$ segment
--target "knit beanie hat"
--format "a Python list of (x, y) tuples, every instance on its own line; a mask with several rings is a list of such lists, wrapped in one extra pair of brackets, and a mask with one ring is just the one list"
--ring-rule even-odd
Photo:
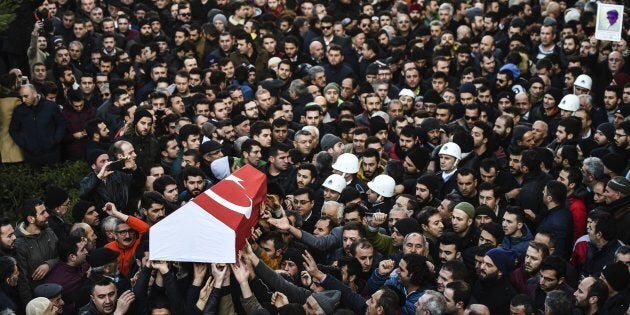
[(424, 119), (421, 124), (421, 128), (426, 132), (437, 129), (440, 129), (440, 121), (433, 117), (429, 117)]
[(474, 84), (469, 82), (465, 82), (467, 83), (462, 84), (459, 89), (459, 93), (470, 93), (474, 95), (475, 96), (477, 96), (477, 90)]
[(90, 252), (90, 254), (88, 257), (88, 262), (92, 268), (100, 267), (117, 260), (119, 255), (119, 253), (115, 251), (105, 247), (100, 247), (102, 248), (97, 248)]
[(495, 222), (497, 221), (497, 216), (495, 212), (491, 208), (486, 205), (480, 205), (475, 211), (475, 217), (482, 215), (485, 215), (490, 217), (491, 219), (492, 217), (492, 221)]
[(431, 103), (438, 104), (443, 102), (444, 101), (442, 97), (436, 91), (432, 89), (428, 89), (423, 96), (423, 102), (427, 103)]
[(334, 290), (325, 290), (327, 291), (313, 293), (312, 296), (314, 298), (325, 313), (326, 314), (333, 314), (335, 309), (339, 303), (341, 295), (340, 291)]
[(323, 92), (325, 93), (329, 90), (333, 89), (334, 90), (338, 93), (340, 92), (340, 88), (338, 84), (333, 82), (328, 84), (324, 87)]
[(26, 309), (26, 315), (41, 315), (45, 314), (46, 311), (51, 302), (50, 300), (44, 297), (38, 297), (33, 299), (27, 304)]
[(615, 141), (614, 140), (615, 130), (615, 126), (611, 123), (605, 122), (597, 126), (597, 130), (603, 133), (609, 142)]
[(604, 267), (601, 272), (604, 276), (606, 281), (615, 291), (619, 292), (624, 290), (628, 285), (630, 279), (630, 275), (627, 266), (622, 262), (614, 262), (616, 263), (609, 264)]
[(394, 224), (394, 228), (396, 228), (401, 235), (405, 236), (409, 234), (414, 232), (421, 233), (420, 225), (416, 219), (412, 218), (405, 218), (400, 220), (399, 220)]
[(226, 25), (227, 25), (227, 19), (224, 14), (219, 13), (214, 16), (212, 22), (214, 23), (218, 21), (224, 22), (222, 23)]
[(430, 158), (430, 154), (428, 150), (422, 147), (417, 147), (413, 149), (407, 154), (407, 156), (413, 163), (418, 170), (422, 171), (426, 168), (428, 163), (429, 163)]
[(421, 184), (427, 187), (431, 192), (431, 193), (436, 194), (441, 182), (441, 179), (437, 176), (433, 174), (425, 174), (420, 177), (417, 181), (418, 184)]
[(622, 193), (626, 195), (626, 196), (630, 195), (630, 184), (628, 180), (625, 177), (621, 176), (617, 176), (608, 181), (607, 186), (614, 190)]
[(471, 204), (467, 202), (460, 202), (453, 208), (455, 209), (463, 211), (467, 214), (470, 219), (474, 218), (475, 210), (474, 206)]
[(94, 164), (100, 155), (107, 154), (107, 153), (105, 150), (97, 149), (89, 152), (89, 153), (87, 156), (87, 161), (90, 166)]
[(321, 147), (324, 151), (328, 149), (333, 147), (338, 143), (342, 141), (340, 138), (332, 134), (328, 133), (327, 132), (322, 138), (320, 142)]
[(72, 214), (73, 222), (76, 223), (82, 222), (83, 219), (89, 208), (96, 205), (91, 202), (83, 200), (79, 200), (75, 205), (72, 210)]
[(372, 134), (376, 134), (378, 132), (382, 130), (388, 130), (388, 126), (383, 117), (374, 115), (369, 119), (370, 129), (372, 133)]
[(617, 153), (610, 152), (602, 157), (601, 160), (605, 167), (616, 174), (622, 174), (625, 168), (626, 162), (623, 156)]
[(46, 192), (44, 200), (44, 204), (46, 208), (51, 210), (60, 206), (66, 201), (69, 197), (66, 191), (58, 187), (50, 186)]
[(289, 261), (293, 262), (297, 265), (298, 269), (302, 270), (303, 268), (303, 264), (304, 260), (302, 256), (303, 252), (298, 249), (291, 247), (289, 247), (285, 252), (282, 257), (282, 261)]
[(514, 129), (512, 137), (512, 144), (516, 144), (517, 142), (522, 140), (524, 134), (529, 131), (531, 130), (529, 126), (523, 125), (517, 125)]
[(485, 255), (489, 256), (499, 271), (501, 271), (504, 277), (507, 277), (511, 271), (515, 268), (517, 257), (515, 253), (510, 250), (505, 249), (500, 247), (494, 248), (488, 251)]
[(549, 87), (545, 93), (543, 94), (547, 95), (548, 93), (553, 99), (554, 97), (555, 103), (556, 108), (560, 103), (562, 99), (562, 92), (560, 89), (553, 87)]

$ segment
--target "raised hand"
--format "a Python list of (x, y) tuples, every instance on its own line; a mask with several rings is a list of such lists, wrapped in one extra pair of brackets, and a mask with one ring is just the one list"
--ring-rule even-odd
[(323, 273), (318, 269), (317, 264), (314, 259), (307, 250), (305, 252), (302, 256), (304, 260), (303, 266), (310, 276), (318, 280), (320, 280), (324, 277), (324, 273)]
[(152, 261), (152, 268), (158, 270), (162, 275), (166, 274), (169, 270), (169, 267), (167, 262), (163, 261)]
[(239, 284), (240, 283), (246, 282), (249, 280), (250, 272), (249, 268), (247, 264), (243, 262), (236, 262), (238, 263), (230, 264), (230, 266), (232, 271), (235, 277)]
[(196, 287), (202, 284), (208, 268), (207, 264), (203, 263), (194, 263), (193, 266), (193, 270), (194, 274), (193, 283)]
[(218, 284), (220, 288), (226, 276), (227, 276), (228, 269), (227, 265), (223, 264), (212, 263), (211, 267), (212, 275), (214, 277), (215, 281), (215, 286), (216, 288)]
[(285, 216), (284, 216), (278, 219), (270, 218), (268, 220), (269, 224), (273, 226), (282, 231), (287, 231), (290, 229), (291, 225), (287, 217)]
[(129, 290), (123, 292), (118, 299), (115, 314), (126, 314), (128, 311), (130, 306), (133, 302), (135, 300), (135, 296), (133, 292)]
[(393, 260), (384, 260), (380, 262), (379, 265), (378, 271), (381, 276), (386, 276), (390, 274), (393, 271), (395, 264)]
[(385, 223), (387, 220), (388, 215), (386, 213), (382, 213), (379, 212), (375, 213), (374, 212), (370, 225), (373, 227), (378, 227)]
[(288, 304), (289, 304), (289, 301), (287, 297), (283, 293), (276, 291), (278, 292), (274, 292), (272, 296), (271, 301), (276, 308), (279, 308)]

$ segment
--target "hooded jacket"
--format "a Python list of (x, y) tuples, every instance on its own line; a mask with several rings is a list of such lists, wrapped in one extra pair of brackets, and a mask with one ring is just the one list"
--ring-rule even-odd
[(529, 242), (533, 240), (533, 236), (527, 225), (524, 224), (522, 229), (523, 235), (520, 237), (516, 237), (508, 236), (504, 237), (503, 241), (501, 245), (504, 249), (508, 249), (513, 251), (517, 254), (519, 258), (524, 256), (526, 252)]
[(31, 276), (36, 269), (41, 265), (45, 263), (49, 266), (49, 270), (52, 270), (59, 261), (58, 257), (57, 246), (58, 238), (50, 228), (42, 229), (39, 234), (31, 234), (26, 229), (26, 224), (20, 221), (15, 232), (17, 237), (15, 245), (15, 249), (17, 265), (20, 270), (18, 285), (18, 290), (22, 301), (25, 305), (33, 298), (32, 291), (36, 286), (43, 283), (42, 279), (38, 281), (32, 280)]

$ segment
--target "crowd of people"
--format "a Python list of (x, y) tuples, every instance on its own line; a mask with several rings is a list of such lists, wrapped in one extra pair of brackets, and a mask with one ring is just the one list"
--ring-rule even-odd
[[(599, 17), (598, 4), (622, 4), (621, 1), (549, 0), (422, 0), (418, 1), (300, 0), (26, 0), (14, 2), (15, 19), (2, 39), (0, 69), (0, 155), (3, 164), (26, 164), (36, 168), (73, 160), (87, 162), (91, 169), (77, 185), (80, 194), (76, 200), (53, 181), (43, 195), (24, 200), (22, 209), (6, 209), (21, 220), (0, 219), (0, 314), (119, 314), (367, 314), (371, 315), (450, 314), (586, 314), (630, 314), (630, 60), (628, 12), (611, 10)], [(234, 264), (150, 260), (150, 228), (246, 164), (266, 174), (267, 195), (256, 226)], [(607, 30), (621, 29), (620, 42), (595, 39), (597, 20), (607, 18)], [(172, 234), (174, 242), (196, 242)]]

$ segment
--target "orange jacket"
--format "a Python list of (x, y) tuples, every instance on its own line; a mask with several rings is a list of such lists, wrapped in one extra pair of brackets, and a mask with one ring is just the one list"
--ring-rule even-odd
[(131, 264), (134, 259), (135, 251), (144, 233), (149, 232), (149, 225), (143, 221), (133, 216), (129, 216), (126, 223), (128, 224), (130, 228), (138, 232), (137, 240), (129, 247), (125, 248), (120, 247), (117, 241), (112, 241), (104, 246), (119, 253), (118, 264), (119, 270), (121, 274), (127, 277), (129, 276), (130, 268)]

